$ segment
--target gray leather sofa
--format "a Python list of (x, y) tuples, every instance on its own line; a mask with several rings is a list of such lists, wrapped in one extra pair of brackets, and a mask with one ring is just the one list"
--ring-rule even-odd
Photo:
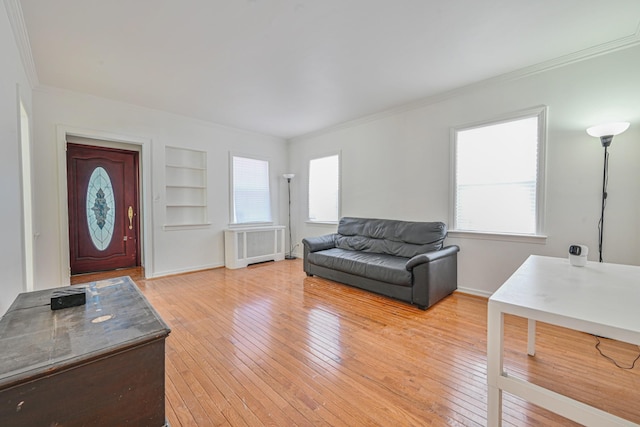
[(424, 310), (453, 292), (457, 287), (457, 254), (460, 248), (455, 245), (444, 247), (443, 243), (447, 233), (447, 226), (441, 222), (412, 222), (393, 220), (345, 217), (340, 220), (337, 233), (303, 239), (304, 253), (304, 270), (308, 276), (315, 275), (401, 300), (415, 305)]

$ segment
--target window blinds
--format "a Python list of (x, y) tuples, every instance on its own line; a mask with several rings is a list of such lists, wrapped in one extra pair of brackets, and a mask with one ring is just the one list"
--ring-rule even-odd
[(233, 172), (233, 223), (271, 222), (270, 190), (269, 185), (269, 165), (268, 161), (256, 159), (234, 156), (232, 164)]

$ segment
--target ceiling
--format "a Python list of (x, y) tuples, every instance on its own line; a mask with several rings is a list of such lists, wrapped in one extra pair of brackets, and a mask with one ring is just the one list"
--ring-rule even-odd
[(291, 138), (539, 64), (617, 46), (626, 40), (639, 41), (640, 0), (227, 0), (20, 0), (39, 84), (89, 94), (275, 136)]

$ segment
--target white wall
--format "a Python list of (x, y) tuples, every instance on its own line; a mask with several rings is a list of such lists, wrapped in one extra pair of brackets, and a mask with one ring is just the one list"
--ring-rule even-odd
[[(64, 195), (64, 152), (59, 152), (61, 143), (58, 129), (82, 129), (83, 133), (108, 134), (117, 135), (118, 139), (143, 141), (143, 151), (147, 151), (148, 159), (142, 166), (149, 178), (144, 186), (148, 191), (145, 197), (146, 209), (144, 216), (148, 232), (144, 239), (149, 243), (144, 257), (146, 274), (151, 277), (224, 265), (223, 230), (229, 226), (229, 151), (268, 157), (271, 161), (274, 223), (285, 223), (282, 214), (286, 201), (286, 187), (280, 174), (286, 173), (287, 145), (284, 140), (216, 125), (166, 113), (85, 95), (48, 88), (40, 88), (33, 91), (34, 105), (35, 173), (36, 225), (39, 236), (36, 247), (36, 254), (38, 261), (35, 280), (37, 289), (61, 286), (68, 278), (67, 248), (64, 244), (67, 230), (60, 226), (66, 202)], [(165, 230), (165, 181), (164, 177), (166, 145), (207, 151), (209, 227), (193, 229)]]
[(0, 223), (0, 271), (2, 275), (0, 282), (0, 314), (4, 313), (19, 292), (25, 292), (22, 215), (20, 134), (19, 129), (19, 104), (18, 97), (19, 95), (30, 117), (31, 115), (31, 90), (12, 31), (5, 4), (0, 5), (0, 74)]
[(495, 291), (530, 254), (565, 256), (570, 243), (583, 243), (590, 247), (590, 260), (597, 260), (597, 225), (599, 220), (602, 179), (603, 149), (599, 141), (585, 134), (586, 127), (606, 121), (624, 120), (632, 123), (629, 131), (615, 138), (610, 149), (609, 197), (605, 217), (604, 259), (608, 262), (640, 265), (640, 78), (640, 47), (635, 47), (514, 80), (497, 82), (471, 88), (445, 100), (363, 119), (312, 135), (293, 139), (290, 145), (290, 169), (300, 177), (293, 188), (294, 209), (300, 219), (294, 227), (294, 241), (299, 242), (303, 237), (333, 232), (336, 227), (305, 224), (308, 159), (327, 152), (342, 150), (342, 215), (417, 220), (449, 220), (450, 128), (456, 126), (494, 118), (507, 113), (541, 105), (549, 105), (547, 153), (546, 243), (542, 244), (463, 238), (448, 238), (446, 243), (459, 245), (459, 286), (469, 291), (487, 295)]

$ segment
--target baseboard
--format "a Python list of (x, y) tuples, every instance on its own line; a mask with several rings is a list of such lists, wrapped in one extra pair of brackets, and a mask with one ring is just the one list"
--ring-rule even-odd
[(478, 296), (486, 298), (489, 298), (494, 293), (486, 291), (471, 288), (461, 287), (457, 287), (457, 292)]
[(152, 278), (156, 278), (186, 273), (189, 273), (206, 270), (217, 268), (224, 267), (224, 263), (220, 264), (214, 264), (192, 267), (183, 269), (169, 270), (165, 271), (157, 272), (151, 277), (145, 277), (149, 279)]

